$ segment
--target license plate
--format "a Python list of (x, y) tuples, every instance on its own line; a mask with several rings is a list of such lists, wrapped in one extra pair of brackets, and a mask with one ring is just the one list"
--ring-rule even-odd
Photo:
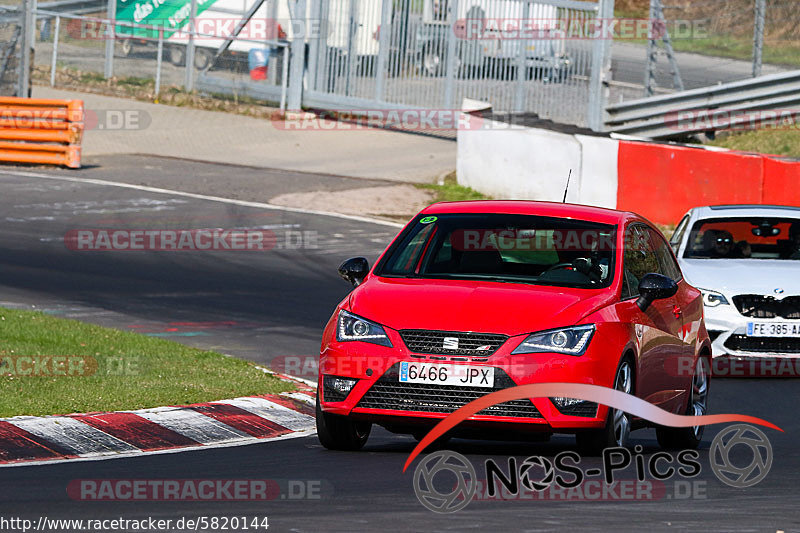
[(800, 323), (756, 322), (749, 322), (747, 326), (747, 336), (752, 337), (800, 337)]
[(420, 383), (438, 385), (449, 385), (494, 388), (494, 367), (492, 367), (422, 363), (412, 362), (401, 362), (400, 366), (399, 381), (407, 383)]

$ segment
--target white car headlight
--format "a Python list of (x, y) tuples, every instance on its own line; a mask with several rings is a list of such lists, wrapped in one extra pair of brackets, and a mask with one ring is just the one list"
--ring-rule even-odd
[(354, 341), (361, 341), (389, 347), (393, 346), (382, 326), (378, 324), (343, 310), (341, 310), (338, 317), (337, 332), (337, 339), (339, 342)]
[(725, 296), (718, 292), (710, 290), (704, 289), (698, 289), (701, 291), (703, 298), (703, 302), (705, 307), (716, 307), (720, 305), (728, 305), (729, 303)]
[(590, 340), (594, 333), (595, 329), (594, 324), (588, 324), (530, 334), (511, 354), (521, 354), (547, 352), (551, 352), (577, 356), (583, 355), (587, 348)]

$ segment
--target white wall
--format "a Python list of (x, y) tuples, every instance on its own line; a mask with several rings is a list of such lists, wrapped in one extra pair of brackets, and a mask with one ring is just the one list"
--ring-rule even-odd
[(618, 180), (618, 158), (619, 144), (617, 140), (604, 137), (575, 135), (582, 148), (582, 173), (580, 177), (580, 203), (590, 205), (611, 208), (616, 208), (617, 204)]
[(498, 199), (520, 199), (562, 202), (568, 173), (572, 171), (567, 198), (567, 202), (615, 208), (617, 199), (617, 177), (618, 141), (603, 137), (564, 134), (541, 129), (525, 128), (489, 121), (482, 121), (482, 129), (459, 129), (457, 136), (457, 178), (459, 183)]
[(496, 198), (562, 201), (567, 178), (571, 168), (572, 172), (568, 201), (578, 201), (580, 187), (574, 187), (579, 181), (581, 170), (581, 144), (573, 136), (537, 129), (512, 127), (507, 124), (484, 120), (482, 129), (459, 129), (457, 136), (457, 177), (459, 183)]

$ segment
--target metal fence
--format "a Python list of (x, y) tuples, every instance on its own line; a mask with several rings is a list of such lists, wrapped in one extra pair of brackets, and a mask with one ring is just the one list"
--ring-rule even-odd
[[(36, 67), (40, 78), (46, 70), (53, 86), (108, 79), (155, 80), (155, 97), (167, 84), (214, 93), (244, 95), (297, 109), (301, 106), (335, 110), (403, 108), (459, 110), (465, 98), (489, 102), (497, 113), (531, 113), (560, 122), (601, 128), (605, 73), (610, 65), (609, 42), (602, 39), (573, 39), (563, 33), (564, 21), (584, 26), (604, 15), (613, 17), (613, 0), (595, 2), (572, 0), (205, 0), (168, 0), (143, 4), (156, 5), (155, 11), (136, 12), (129, 0), (109, 0), (105, 12), (92, 16), (67, 13), (61, 3), (58, 10), (37, 9)], [(263, 68), (259, 76), (254, 63), (254, 53)], [(79, 4), (84, 11), (90, 3)]]
[(23, 14), (21, 10), (8, 8), (0, 5), (0, 96), (18, 96), (20, 92), (21, 76), (23, 29)]
[(310, 0), (310, 18), (319, 21), (320, 35), (310, 45), (307, 88), (303, 101), (318, 107), (347, 109), (397, 107), (459, 109), (465, 98), (489, 102), (495, 111), (507, 113), (533, 112), (544, 118), (580, 125), (588, 125), (593, 63), (593, 54), (603, 54), (602, 43), (567, 38), (562, 29), (564, 20), (583, 25), (598, 17), (598, 3), (560, 0), (394, 0)]
[[(37, 9), (35, 13), (38, 31), (34, 67), (49, 74), (49, 85), (76, 88), (113, 77), (131, 87), (145, 84), (149, 79), (153, 84), (152, 97), (157, 98), (166, 86), (180, 87), (190, 91), (196, 89), (214, 93), (241, 94), (250, 93), (264, 100), (277, 103), (285, 110), (287, 96), (288, 64), (288, 41), (269, 38), (253, 38), (201, 31), (190, 21), (186, 25), (152, 24), (134, 23), (129, 21), (98, 16), (80, 15)], [(260, 55), (259, 67), (252, 68), (252, 51)]]

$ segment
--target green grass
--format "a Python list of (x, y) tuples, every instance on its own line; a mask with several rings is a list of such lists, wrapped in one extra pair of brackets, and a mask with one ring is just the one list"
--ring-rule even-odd
[[(752, 60), (753, 48), (752, 38), (742, 38), (725, 35), (716, 35), (708, 38), (696, 39), (673, 39), (673, 46), (676, 51), (691, 52), (707, 55), (746, 60)], [(800, 65), (800, 41), (785, 41), (774, 44), (765, 43), (762, 53), (762, 62), (768, 64), (793, 65)]]
[(752, 131), (719, 136), (716, 140), (706, 143), (712, 145), (737, 150), (780, 155), (794, 157), (800, 157), (800, 132), (794, 129), (784, 130), (763, 129)]
[(470, 188), (458, 184), (456, 180), (456, 173), (452, 172), (444, 178), (442, 185), (436, 184), (415, 184), (419, 188), (434, 191), (435, 195), (433, 202), (475, 200), (491, 199), (483, 194)]
[[(254, 364), (214, 352), (188, 347), (171, 341), (54, 317), (37, 312), (0, 309), (0, 416), (65, 414), (80, 412), (124, 410), (210, 401), (248, 395), (274, 393), (292, 390), (291, 385), (261, 371)], [(91, 375), (45, 376), (24, 376), (16, 371), (27, 369), (8, 359), (17, 356), (83, 356), (88, 368), (97, 368)]]

